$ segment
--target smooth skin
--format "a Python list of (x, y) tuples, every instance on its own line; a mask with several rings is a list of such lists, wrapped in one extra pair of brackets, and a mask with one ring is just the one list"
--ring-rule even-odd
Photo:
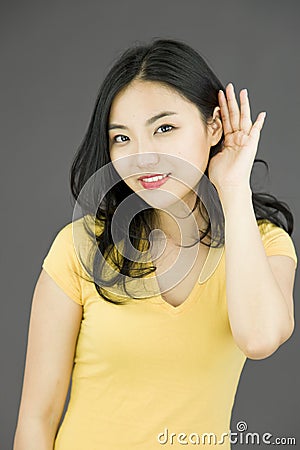
[[(159, 227), (171, 241), (179, 242), (185, 238), (194, 237), (195, 231), (193, 215), (199, 226), (203, 226), (201, 217), (197, 217), (197, 211), (191, 215), (190, 219), (180, 220), (180, 217), (186, 217), (195, 203), (196, 195), (192, 190), (199, 181), (207, 166), (210, 148), (220, 140), (222, 133), (222, 125), (220, 121), (208, 127), (204, 123), (197, 107), (191, 102), (181, 96), (175, 89), (158, 82), (135, 80), (115, 96), (112, 104), (109, 120), (109, 143), (111, 160), (119, 174), (123, 178), (127, 185), (150, 205), (158, 210), (161, 220)], [(140, 184), (139, 176), (154, 173), (170, 173), (169, 180), (160, 188), (156, 190), (147, 190)], [(215, 118), (219, 113), (219, 107), (215, 108)], [(180, 226), (180, 230), (172, 216), (176, 217)], [(188, 205), (188, 210), (184, 208), (184, 204)]]
[(52, 279), (43, 268), (34, 289), (29, 328), (26, 360), (22, 393), (17, 427), (16, 429), (13, 450), (53, 450), (54, 441), (66, 398), (73, 365), (73, 360), (76, 343), (82, 317), (82, 307), (67, 296), (63, 291)]

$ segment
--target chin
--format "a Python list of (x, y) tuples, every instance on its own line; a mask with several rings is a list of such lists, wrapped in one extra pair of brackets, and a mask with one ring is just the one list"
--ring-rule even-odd
[(181, 194), (172, 192), (166, 190), (158, 189), (150, 189), (148, 190), (144, 189), (136, 192), (144, 201), (152, 207), (158, 209), (167, 210), (171, 209), (176, 206), (187, 207), (186, 203), (182, 199), (187, 193), (185, 192)]

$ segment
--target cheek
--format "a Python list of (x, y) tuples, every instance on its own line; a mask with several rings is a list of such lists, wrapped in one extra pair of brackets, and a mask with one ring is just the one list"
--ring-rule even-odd
[(194, 187), (203, 175), (207, 167), (209, 155), (209, 149), (206, 148), (203, 142), (197, 143), (195, 141), (188, 144), (183, 152), (182, 149), (178, 154), (178, 161), (176, 165), (181, 179), (187, 183), (189, 187)]
[(127, 168), (125, 163), (124, 160), (123, 160), (119, 158), (115, 158), (112, 154), (111, 156), (111, 161), (114, 168), (121, 178), (124, 179), (126, 176), (127, 172)]
[(138, 174), (135, 175), (133, 172), (132, 161), (133, 160), (128, 157), (124, 156), (125, 157), (120, 157), (115, 159), (111, 159), (114, 168), (119, 175), (127, 185), (131, 188), (133, 187), (136, 181), (136, 176), (137, 178)]
[(206, 143), (202, 140), (198, 141), (194, 139), (192, 140), (184, 142), (186, 143), (178, 150), (177, 155), (181, 158), (188, 162), (200, 168), (207, 162), (209, 155), (209, 149)]

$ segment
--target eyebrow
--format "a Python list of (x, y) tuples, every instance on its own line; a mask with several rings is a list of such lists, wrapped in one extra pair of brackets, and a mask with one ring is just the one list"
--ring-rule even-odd
[[(178, 113), (170, 111), (164, 111), (148, 119), (145, 124), (147, 125), (151, 125), (152, 124), (159, 119), (166, 116), (174, 115), (178, 114)], [(128, 127), (125, 126), (120, 124), (112, 123), (108, 125), (108, 130), (116, 129), (116, 128), (120, 129), (124, 129), (128, 130)]]

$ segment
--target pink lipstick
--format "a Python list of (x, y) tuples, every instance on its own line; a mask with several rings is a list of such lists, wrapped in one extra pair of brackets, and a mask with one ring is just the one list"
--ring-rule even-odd
[(147, 189), (156, 189), (163, 185), (169, 178), (170, 173), (166, 173), (164, 174), (155, 174), (147, 175), (139, 177), (139, 180), (144, 188)]

